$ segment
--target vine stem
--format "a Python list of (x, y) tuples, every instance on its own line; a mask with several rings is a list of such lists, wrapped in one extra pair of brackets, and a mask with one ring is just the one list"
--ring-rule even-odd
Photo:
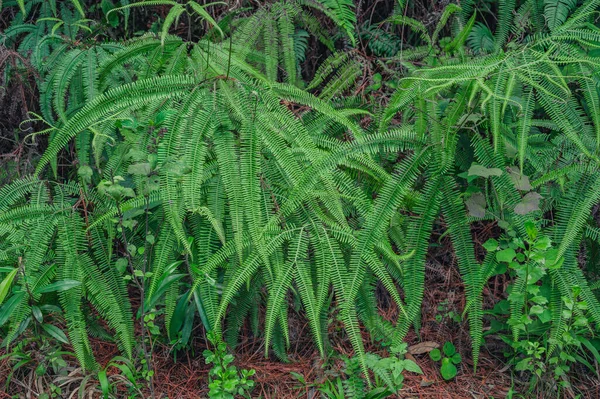
[[(150, 398), (155, 399), (156, 397), (155, 393), (152, 362), (151, 355), (146, 343), (146, 336), (148, 333), (145, 323), (145, 316), (146, 312), (145, 307), (145, 278), (147, 261), (146, 240), (144, 244), (144, 260), (142, 266), (142, 282), (138, 281), (136, 277), (132, 259), (128, 249), (128, 245), (123, 224), (123, 215), (119, 201), (116, 201), (116, 205), (118, 213), (119, 225), (121, 232), (122, 240), (125, 246), (125, 253), (128, 260), (128, 264), (132, 275), (132, 279), (140, 292), (140, 320), (142, 339), (142, 349), (147, 368), (149, 373), (149, 382)], [(146, 239), (148, 232), (148, 214), (149, 200), (147, 195), (145, 198), (145, 223)]]

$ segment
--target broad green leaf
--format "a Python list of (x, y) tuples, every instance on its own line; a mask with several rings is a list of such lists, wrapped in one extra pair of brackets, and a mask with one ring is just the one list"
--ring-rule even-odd
[(139, 175), (148, 176), (151, 172), (152, 170), (149, 163), (145, 162), (147, 163), (141, 163), (131, 164), (128, 168), (128, 173), (135, 175)]
[(115, 263), (115, 267), (118, 271), (121, 274), (125, 272), (127, 268), (128, 264), (128, 260), (125, 258), (119, 258)]
[(460, 364), (462, 360), (462, 356), (457, 352), (451, 357), (451, 361), (455, 364)]
[(59, 328), (53, 325), (49, 324), (42, 324), (42, 328), (50, 335), (59, 341), (63, 343), (68, 344), (69, 342), (64, 332)]
[(0, 309), (0, 328), (9, 319), (12, 314), (12, 312), (26, 294), (22, 291), (20, 291), (10, 297), (6, 302)]
[(444, 379), (447, 380), (453, 379), (457, 374), (457, 368), (452, 362), (450, 358), (444, 358), (443, 357), (442, 362), (440, 369), (441, 374)]
[(456, 349), (454, 345), (450, 342), (446, 342), (443, 347), (443, 351), (445, 355), (449, 357), (453, 356), (456, 352)]
[(437, 348), (434, 349), (429, 352), (429, 354), (430, 358), (434, 361), (438, 361), (442, 358), (441, 351)]
[(527, 221), (525, 224), (526, 231), (528, 236), (531, 240), (535, 240), (537, 237), (538, 231), (536, 226), (534, 222), (530, 221)]
[(528, 192), (522, 199), (515, 207), (515, 213), (519, 215), (524, 215), (534, 211), (540, 211), (539, 204), (542, 197), (539, 193), (535, 192)]
[(419, 374), (423, 374), (422, 370), (418, 364), (412, 360), (408, 359), (404, 359), (403, 362), (404, 369), (411, 372)]
[(543, 323), (547, 323), (551, 321), (552, 319), (552, 313), (549, 309), (545, 309), (543, 312), (537, 315), (538, 319)]
[(103, 396), (104, 399), (108, 399), (109, 398), (110, 390), (109, 391), (110, 385), (107, 376), (106, 370), (102, 370), (98, 372), (98, 379), (100, 383), (101, 389)]
[(18, 271), (18, 268), (14, 268), (4, 279), (0, 284), (0, 305), (2, 304), (9, 291), (15, 277)]
[(543, 313), (544, 309), (542, 306), (538, 305), (535, 305), (531, 307), (529, 311), (530, 315), (539, 315)]
[(32, 306), (32, 313), (35, 319), (40, 323), (44, 322), (43, 321), (43, 315), (41, 309), (37, 306), (33, 305), (35, 306)]
[(81, 281), (71, 280), (62, 280), (56, 282), (37, 289), (35, 292), (39, 294), (43, 293), (58, 292), (67, 290), (81, 285)]
[(509, 168), (509, 175), (516, 189), (522, 191), (529, 191), (532, 187), (530, 182), (529, 177), (521, 173), (520, 169), (512, 167), (514, 168)]
[(499, 176), (502, 174), (502, 170), (497, 168), (487, 168), (481, 165), (476, 164), (472, 164), (468, 171), (468, 175), (471, 176), (478, 176), (482, 177), (487, 178), (491, 176)]
[(506, 249), (498, 251), (496, 254), (496, 257), (497, 261), (501, 262), (505, 262), (509, 263), (512, 262), (516, 255), (516, 253), (514, 249), (510, 248), (506, 248)]
[(482, 193), (474, 193), (465, 201), (469, 214), (474, 217), (481, 218), (485, 217), (486, 209), (486, 199)]
[(488, 240), (482, 245), (489, 253), (498, 249), (498, 241), (492, 238)]

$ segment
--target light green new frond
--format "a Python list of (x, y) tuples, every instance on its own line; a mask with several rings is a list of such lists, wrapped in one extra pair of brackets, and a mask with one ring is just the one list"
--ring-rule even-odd
[(461, 8), (457, 4), (451, 3), (444, 8), (442, 15), (439, 20), (431, 37), (432, 44), (436, 43), (440, 32), (446, 25), (448, 21), (452, 16), (453, 14), (461, 11)]
[(170, 9), (168, 13), (163, 22), (161, 33), (161, 45), (165, 46), (164, 45), (165, 40), (168, 34), (169, 29), (173, 23), (178, 20), (181, 15), (185, 10), (184, 6), (178, 4), (174, 4)]

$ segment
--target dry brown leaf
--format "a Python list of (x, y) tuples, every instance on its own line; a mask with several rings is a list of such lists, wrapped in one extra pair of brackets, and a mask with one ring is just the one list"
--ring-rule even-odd
[(416, 355), (430, 352), (432, 350), (440, 347), (440, 344), (434, 341), (426, 341), (413, 345), (409, 346), (408, 351), (409, 354)]
[(430, 386), (436, 382), (434, 380), (430, 380), (425, 377), (423, 377), (420, 384), (421, 387), (426, 387)]

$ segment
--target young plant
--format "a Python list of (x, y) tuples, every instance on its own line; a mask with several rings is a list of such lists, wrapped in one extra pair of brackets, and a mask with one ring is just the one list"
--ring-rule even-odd
[(459, 313), (451, 309), (450, 305), (448, 300), (443, 300), (437, 307), (438, 312), (435, 316), (436, 322), (441, 323), (446, 319), (448, 319), (455, 323), (460, 323), (462, 319)]
[(551, 385), (563, 388), (569, 386), (567, 375), (571, 365), (579, 359), (584, 365), (587, 361), (582, 357), (582, 344), (587, 341), (584, 336), (590, 331), (589, 322), (586, 314), (588, 306), (586, 301), (580, 299), (582, 291), (580, 287), (574, 284), (567, 293), (552, 291), (550, 276), (563, 265), (563, 259), (547, 234), (536, 226), (532, 220), (525, 223), (526, 238), (519, 238), (514, 231), (508, 230), (512, 239), (502, 241), (490, 240), (483, 245), (487, 250), (495, 253), (496, 259), (500, 265), (506, 265), (510, 274), (515, 278), (509, 290), (508, 301), (510, 305), (510, 316), (507, 321), (507, 327), (512, 330), (512, 336), (502, 335), (503, 340), (512, 346), (515, 370), (531, 374), (530, 390), (534, 389), (540, 381), (551, 382)]
[(462, 362), (462, 358), (460, 354), (456, 350), (455, 346), (450, 342), (446, 342), (443, 347), (441, 352), (438, 348), (436, 348), (429, 352), (429, 356), (433, 361), (437, 362), (441, 361), (440, 372), (442, 376), (445, 380), (450, 380), (454, 378), (457, 374), (457, 369), (456, 365), (460, 364)]
[(254, 369), (246, 370), (247, 369), (238, 370), (236, 366), (232, 365), (235, 356), (227, 353), (227, 347), (225, 343), (221, 341), (213, 334), (209, 334), (208, 339), (214, 347), (214, 351), (208, 350), (203, 351), (203, 355), (207, 364), (214, 364), (209, 372), (209, 397), (219, 399), (232, 399), (238, 395), (240, 395), (246, 398), (250, 398), (250, 393), (254, 386), (254, 382), (250, 379), (255, 373)]
[(367, 367), (374, 377), (372, 387), (366, 383), (366, 379), (362, 371), (357, 356), (346, 360), (346, 366), (344, 370), (345, 380), (339, 376), (333, 380), (327, 381), (319, 386), (319, 391), (327, 398), (348, 398), (371, 399), (388, 397), (399, 392), (403, 385), (405, 371), (422, 374), (421, 368), (412, 360), (404, 358), (408, 348), (406, 342), (389, 348), (391, 355), (385, 358), (373, 353), (367, 353), (365, 357)]

